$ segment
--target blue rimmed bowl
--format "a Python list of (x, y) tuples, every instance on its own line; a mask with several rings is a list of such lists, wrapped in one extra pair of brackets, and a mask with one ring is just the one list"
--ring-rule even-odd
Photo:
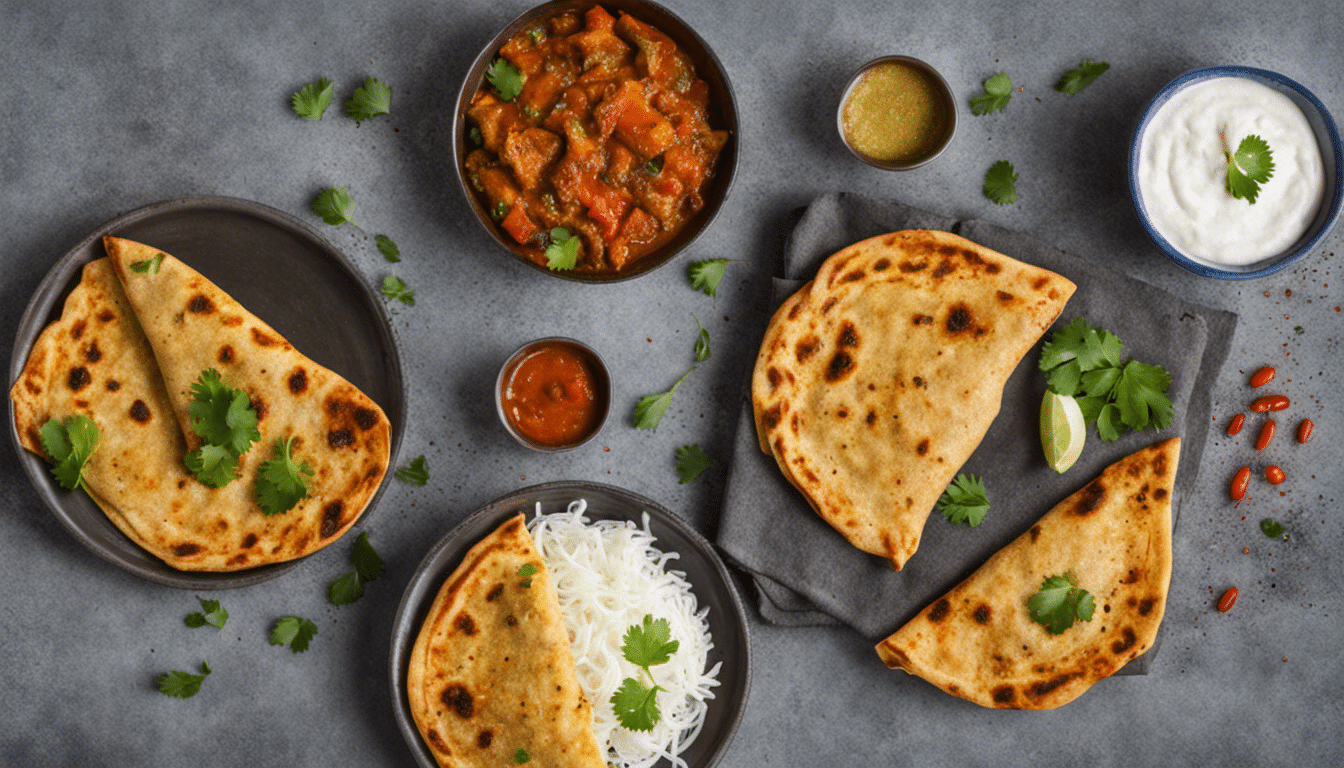
[[(1202, 276), (1228, 280), (1242, 280), (1266, 276), (1286, 268), (1306, 257), (1330, 231), (1344, 207), (1344, 150), (1337, 127), (1330, 113), (1319, 99), (1301, 84), (1277, 72), (1244, 66), (1222, 65), (1195, 69), (1178, 76), (1159, 91), (1142, 111), (1131, 139), (1128, 161), (1128, 176), (1131, 198), (1142, 227), (1159, 249), (1180, 266)], [(1324, 187), (1322, 205), (1307, 230), (1287, 249), (1244, 266), (1217, 264), (1182, 252), (1156, 229), (1151, 220), (1138, 179), (1143, 137), (1154, 117), (1176, 94), (1195, 84), (1220, 77), (1239, 77), (1260, 83), (1286, 96), (1302, 110), (1321, 150)]]

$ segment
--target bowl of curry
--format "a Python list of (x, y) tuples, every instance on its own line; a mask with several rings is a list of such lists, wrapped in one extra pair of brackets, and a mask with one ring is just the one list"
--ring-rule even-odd
[(526, 265), (559, 277), (588, 283), (630, 279), (662, 265), (691, 243), (710, 223), (729, 192), (736, 166), (738, 125), (734, 97), (723, 67), (705, 42), (679, 17), (649, 0), (606, 0), (601, 3), (558, 0), (531, 9), (506, 26), (477, 56), (458, 94), (453, 133), (459, 179), (470, 207), (492, 237)]

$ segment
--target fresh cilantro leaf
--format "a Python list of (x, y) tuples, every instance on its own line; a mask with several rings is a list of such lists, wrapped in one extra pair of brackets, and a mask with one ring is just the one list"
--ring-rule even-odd
[(1295, 335), (1304, 335), (1305, 331), (1304, 327), (1299, 325), (1300, 326), (1294, 326), (1294, 331)]
[(367, 532), (362, 532), (356, 539), (351, 552), (351, 562), (360, 578), (363, 582), (368, 583), (377, 579), (382, 573), (384, 566), (383, 562), (369, 542), (369, 536)]
[(142, 273), (146, 273), (150, 275), (154, 275), (158, 273), (165, 254), (158, 253), (150, 259), (134, 262), (130, 264), (130, 268), (133, 272)]
[(1076, 620), (1091, 621), (1095, 610), (1094, 600), (1089, 592), (1077, 586), (1075, 577), (1070, 573), (1063, 576), (1054, 576), (1046, 578), (1041, 589), (1026, 601), (1033, 620), (1043, 625), (1051, 634), (1058, 635), (1072, 626)]
[(1270, 147), (1260, 136), (1252, 134), (1243, 139), (1235, 152), (1227, 153), (1227, 188), (1234, 198), (1247, 200), (1249, 204), (1254, 204), (1257, 200), (1261, 185), (1272, 177), (1275, 168)]
[(974, 528), (981, 523), (990, 507), (986, 489), (982, 479), (970, 474), (961, 473), (957, 475), (937, 501), (936, 508), (940, 509), (947, 520), (952, 524), (965, 523)]
[(656, 701), (656, 694), (661, 688), (656, 686), (648, 688), (635, 678), (626, 678), (609, 700), (618, 719), (623, 727), (631, 731), (652, 731), (661, 714)]
[(211, 672), (208, 663), (202, 662), (199, 675), (177, 670), (164, 673), (156, 679), (156, 686), (158, 690), (166, 695), (183, 699), (190, 698), (197, 694), (203, 681)]
[(664, 166), (664, 157), (660, 155), (647, 161), (642, 167), (645, 173), (656, 176), (660, 174)]
[(1040, 370), (1048, 371), (1061, 364), (1077, 358), (1081, 350), (1085, 349), (1089, 332), (1095, 334), (1087, 320), (1082, 317), (1078, 317), (1051, 335), (1050, 339), (1043, 346), (1039, 363)]
[(710, 344), (710, 338), (708, 330), (703, 326), (697, 318), (693, 314), (693, 319), (695, 319), (699, 328), (694, 347), (694, 357), (697, 362), (702, 362), (708, 359), (711, 355)]
[(1084, 396), (1075, 398), (1083, 414), (1086, 425), (1091, 425), (1097, 422), (1099, 416), (1101, 411), (1107, 403), (1106, 397), (1100, 396)]
[(270, 645), (289, 645), (292, 652), (297, 653), (305, 652), (308, 648), (311, 640), (318, 632), (316, 624), (310, 620), (297, 616), (291, 615), (280, 618), (274, 626), (270, 639)]
[(239, 459), (226, 448), (205, 443), (199, 448), (184, 455), (184, 464), (202, 482), (211, 488), (220, 488), (232, 481), (235, 477)]
[(312, 210), (329, 225), (336, 226), (351, 221), (356, 207), (346, 188), (323, 188), (319, 193), (312, 206)]
[(712, 457), (696, 443), (678, 448), (675, 454), (677, 471), (680, 483), (685, 484), (693, 481), (702, 473), (712, 465), (713, 461)]
[(244, 390), (225, 386), (218, 371), (214, 369), (204, 370), (199, 379), (192, 385), (193, 399), (187, 408), (193, 430), (210, 445), (225, 448), (235, 456), (245, 454), (252, 444), (260, 439), (257, 414), (250, 404), (250, 399)]
[(576, 265), (582, 242), (578, 237), (570, 233), (566, 228), (557, 227), (550, 230), (551, 243), (546, 249), (544, 254), (547, 259), (547, 267), (554, 270), (572, 270)]
[(478, 127), (472, 126), (468, 132), (468, 139), (476, 146), (483, 146), (483, 136)]
[(1082, 374), (1081, 380), (1082, 390), (1087, 396), (1108, 398), (1120, 381), (1122, 369), (1112, 364), (1105, 367), (1095, 369)]
[(1055, 86), (1056, 90), (1070, 96), (1075, 95), (1094, 81), (1109, 69), (1109, 64), (1104, 62), (1096, 62), (1089, 58), (1084, 58), (1078, 67), (1068, 72), (1062, 76)]
[(524, 77), (520, 69), (511, 64), (502, 58), (497, 58), (487, 67), (486, 78), (494, 88), (499, 98), (505, 101), (512, 101), (519, 95), (524, 81)]
[(374, 116), (389, 114), (392, 92), (389, 87), (374, 77), (369, 76), (364, 79), (363, 85), (357, 88), (349, 100), (345, 104), (345, 114), (359, 122), (371, 120)]
[(630, 626), (623, 637), (622, 653), (628, 662), (644, 668), (665, 664), (679, 648), (679, 641), (671, 639), (670, 623), (665, 619), (654, 619), (651, 614), (646, 614), (641, 624)]
[(55, 463), (51, 470), (59, 485), (66, 490), (74, 490), (82, 485), (82, 471), (100, 441), (100, 433), (96, 423), (88, 416), (77, 414), (62, 420), (54, 418), (47, 420), (39, 430), (39, 437), (45, 451)]
[(357, 572), (352, 571), (335, 580), (329, 587), (329, 602), (334, 605), (348, 605), (358, 600), (363, 595), (364, 585)]
[(258, 504), (265, 515), (270, 515), (288, 511), (306, 496), (314, 471), (306, 461), (301, 465), (296, 464), (291, 457), (292, 444), (295, 438), (291, 435), (288, 439), (277, 438), (274, 448), (277, 457), (262, 463), (256, 478), (256, 492)]
[(634, 409), (634, 422), (637, 429), (653, 430), (657, 426), (669, 408), (673, 397), (677, 389), (696, 368), (692, 367), (668, 391), (642, 396)]
[(1011, 99), (1012, 87), (1012, 80), (1006, 72), (1000, 72), (987, 79), (984, 83), (984, 93), (973, 97), (970, 101), (973, 114), (978, 116), (1000, 111), (1004, 109)]
[(409, 288), (405, 282), (396, 276), (388, 274), (384, 279), (381, 289), (382, 294), (389, 299), (396, 300), (407, 306), (415, 306), (415, 291)]
[(1058, 393), (1077, 396), (1086, 424), (1096, 423), (1102, 441), (1112, 442), (1128, 429), (1142, 430), (1151, 422), (1156, 429), (1164, 429), (1172, 419), (1174, 407), (1166, 393), (1171, 383), (1170, 374), (1160, 367), (1131, 360), (1121, 365), (1122, 341), (1108, 330), (1094, 328), (1080, 316), (1052, 334), (1043, 347), (1039, 363), (1040, 370), (1047, 371), (1047, 384)]
[(709, 259), (691, 262), (688, 267), (688, 276), (694, 289), (700, 290), (711, 298), (716, 297), (716, 291), (725, 273), (727, 264), (743, 260), (722, 258)]
[(383, 234), (376, 234), (375, 239), (376, 247), (388, 263), (399, 263), (401, 259), (399, 248), (391, 238)]
[(514, 761), (519, 764), (523, 764), (529, 762), (531, 758), (528, 752), (522, 748), (516, 750), (513, 756)]
[(227, 611), (221, 608), (219, 601), (215, 600), (209, 600), (198, 598), (202, 611), (189, 614), (185, 619), (186, 626), (193, 628), (198, 628), (208, 624), (217, 628), (222, 628), (225, 624), (229, 615)]
[(532, 579), (537, 571), (535, 565), (529, 562), (519, 567), (517, 574), (524, 578), (519, 584), (524, 588), (530, 589), (532, 583)]
[(1273, 539), (1286, 538), (1284, 526), (1278, 522), (1269, 518), (1265, 518), (1260, 521), (1260, 529), (1267, 537)]
[(1074, 397), (1080, 394), (1082, 379), (1082, 370), (1078, 360), (1073, 359), (1053, 369), (1047, 375), (1047, 385), (1058, 394)]
[(1096, 422), (1099, 437), (1105, 442), (1113, 442), (1118, 439), (1124, 430), (1124, 426), (1118, 406), (1114, 403), (1108, 403), (1102, 406), (1097, 415)]
[(1115, 390), (1115, 403), (1119, 407), (1121, 420), (1124, 424), (1137, 431), (1145, 428), (1151, 420), (1157, 430), (1165, 429), (1172, 419), (1174, 406), (1165, 394), (1172, 381), (1170, 374), (1162, 367), (1131, 360), (1122, 368), (1120, 379)]
[(311, 120), (320, 120), (332, 101), (334, 90), (332, 82), (324, 78), (303, 86), (291, 96), (291, 103), (293, 111), (301, 117)]
[(1004, 159), (993, 164), (987, 171), (982, 189), (983, 194), (997, 205), (1006, 205), (1016, 202), (1015, 182), (1019, 179), (1011, 163)]
[(409, 465), (398, 470), (395, 474), (397, 478), (405, 482), (418, 486), (425, 486), (429, 478), (429, 472), (425, 456), (421, 455), (411, 461)]
[(491, 218), (497, 221), (502, 221), (507, 215), (511, 207), (505, 201), (501, 200), (496, 202), (490, 211)]

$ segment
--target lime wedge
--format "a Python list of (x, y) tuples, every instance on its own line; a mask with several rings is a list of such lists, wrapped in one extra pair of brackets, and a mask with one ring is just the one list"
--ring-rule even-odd
[(1073, 397), (1058, 394), (1051, 390), (1047, 390), (1043, 399), (1040, 417), (1040, 434), (1045, 457), (1050, 467), (1061, 474), (1073, 465), (1080, 456), (1086, 437), (1086, 425), (1081, 409)]

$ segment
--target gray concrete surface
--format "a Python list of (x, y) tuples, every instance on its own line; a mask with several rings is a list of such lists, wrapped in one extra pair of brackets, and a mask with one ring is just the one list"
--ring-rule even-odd
[[(1282, 454), (1290, 482), (1235, 509), (1226, 501), (1227, 479), (1250, 455), (1244, 439), (1211, 438), (1198, 491), (1184, 503), (1161, 651), (1148, 676), (1105, 680), (1068, 707), (1050, 713), (988, 712), (882, 666), (864, 640), (846, 630), (771, 628), (753, 615), (754, 683), (744, 722), (722, 766), (961, 765), (1325, 765), (1339, 760), (1344, 573), (1341, 563), (1340, 339), (1344, 331), (1340, 228), (1304, 263), (1249, 284), (1202, 280), (1172, 265), (1145, 239), (1131, 208), (1122, 170), (1131, 126), (1146, 99), (1167, 80), (1191, 67), (1232, 62), (1274, 69), (1299, 79), (1344, 118), (1343, 23), (1333, 3), (1189, 3), (791, 2), (767, 6), (709, 0), (666, 0), (716, 48), (734, 83), (743, 121), (738, 181), (719, 219), (686, 255), (641, 280), (609, 286), (568, 285), (512, 263), (476, 227), (453, 181), (447, 116), (462, 74), (480, 46), (527, 2), (27, 2), (0, 0), (0, 217), (0, 359), (7, 359), (22, 309), (51, 263), (89, 231), (123, 212), (176, 196), (219, 194), (253, 199), (305, 218), (349, 253), (372, 281), (388, 272), (370, 235), (390, 233), (406, 257), (394, 270), (417, 290), (418, 306), (395, 311), (412, 398), (403, 459), (426, 454), (434, 475), (424, 489), (395, 482), (363, 525), (389, 568), (353, 607), (327, 606), (325, 586), (347, 570), (348, 546), (336, 545), (268, 584), (213, 595), (232, 613), (225, 631), (185, 629), (196, 596), (136, 579), (87, 554), (41, 505), (8, 449), (0, 449), (0, 686), (0, 764), (20, 766), (403, 766), (411, 759), (391, 716), (386, 666), (391, 619), (409, 575), (433, 541), (478, 505), (522, 485), (568, 477), (604, 481), (650, 495), (712, 534), (728, 466), (721, 460), (695, 484), (678, 485), (672, 451), (688, 442), (728, 455), (741, 383), (762, 333), (768, 284), (791, 211), (819, 193), (843, 188), (1011, 227), (1242, 316), (1231, 359), (1217, 382), (1214, 431), (1246, 403), (1248, 372), (1268, 362), (1318, 431), (1311, 446)], [(615, 419), (589, 448), (557, 457), (524, 452), (496, 425), (488, 400), (496, 366), (521, 341), (559, 332), (597, 346), (613, 370)], [(960, 134), (939, 162), (898, 176), (861, 165), (846, 154), (833, 130), (836, 91), (862, 61), (887, 53), (913, 54), (939, 67), (962, 101)], [(665, 389), (684, 371), (696, 328), (692, 312), (711, 330), (715, 355), (686, 382), (656, 433), (636, 431), (625, 418), (640, 395)], [(375, 75), (394, 88), (393, 115), (356, 126), (338, 107), (365, 75)], [(308, 209), (317, 189), (349, 186), (364, 230), (326, 228)], [(1004, 68), (1021, 88), (1004, 114), (974, 118), (964, 105), (986, 77)], [(337, 103), (320, 124), (294, 117), (288, 94), (318, 76), (337, 83)], [(266, 645), (270, 622), (291, 612), (316, 619), (321, 632), (304, 655)], [(215, 669), (199, 696), (182, 702), (155, 692), (154, 676), (205, 660)], [(985, 168), (1009, 158), (1020, 173), (1018, 204), (996, 208), (979, 194)], [(689, 289), (685, 263), (710, 256), (737, 257), (715, 301)], [(1085, 55), (1113, 67), (1083, 94), (1065, 99), (1050, 86)], [(1266, 515), (1284, 520), (1292, 538), (1270, 542), (1256, 527)], [(1236, 610), (1219, 615), (1212, 604), (1227, 585), (1242, 589)]]

